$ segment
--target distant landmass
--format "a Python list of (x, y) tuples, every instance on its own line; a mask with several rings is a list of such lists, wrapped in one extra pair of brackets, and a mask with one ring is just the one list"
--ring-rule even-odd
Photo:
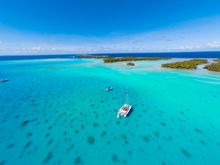
[[(220, 58), (220, 51), (207, 51), (205, 52), (169, 52), (143, 53), (106, 53), (90, 54), (88, 55), (99, 56), (103, 56), (122, 57), (132, 56), (135, 57), (163, 57), (182, 58)], [(59, 55), (0, 55), (0, 59), (1, 61), (8, 60), (22, 60), (41, 59), (51, 59), (64, 58), (70, 59), (68, 58), (73, 58), (78, 55), (81, 55), (79, 54), (61, 54)]]

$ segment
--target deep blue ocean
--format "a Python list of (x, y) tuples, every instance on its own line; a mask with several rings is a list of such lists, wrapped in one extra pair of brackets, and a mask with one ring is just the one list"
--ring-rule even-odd
[[(96, 54), (93, 55), (106, 55), (116, 57), (134, 56), (137, 57), (164, 57), (183, 58), (220, 58), (220, 51), (213, 51), (211, 52), (175, 52), (157, 53), (114, 53)], [(61, 54), (59, 55), (4, 55), (0, 56), (0, 60), (2, 61), (7, 60), (22, 60), (41, 59), (69, 59), (73, 58), (78, 54)]]
[(144, 57), (165, 57), (182, 58), (220, 58), (220, 51), (214, 51), (210, 52), (168, 52), (160, 53), (162, 52), (154, 53), (121, 53), (99, 54), (97, 55), (105, 55), (121, 57), (127, 56)]
[(62, 54), (60, 55), (4, 55), (0, 56), (0, 61), (16, 60), (27, 60), (42, 59), (70, 59), (75, 57), (75, 55), (66, 55)]

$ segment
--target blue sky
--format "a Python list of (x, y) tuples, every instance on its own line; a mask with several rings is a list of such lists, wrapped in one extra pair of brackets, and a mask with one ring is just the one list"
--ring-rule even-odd
[(178, 51), (191, 51), (220, 50), (220, 0), (61, 0), (0, 0), (0, 54), (33, 54), (68, 53), (88, 53), (123, 52), (145, 52)]

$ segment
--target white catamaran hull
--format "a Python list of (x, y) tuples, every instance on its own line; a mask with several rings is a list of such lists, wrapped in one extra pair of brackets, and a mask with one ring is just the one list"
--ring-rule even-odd
[(121, 116), (127, 117), (127, 115), (128, 115), (132, 108), (132, 106), (128, 104), (124, 104), (119, 110), (117, 114), (117, 118), (119, 118)]

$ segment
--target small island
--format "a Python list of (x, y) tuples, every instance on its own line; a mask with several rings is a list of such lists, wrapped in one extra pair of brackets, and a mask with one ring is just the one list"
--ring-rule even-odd
[(196, 69), (198, 65), (204, 64), (208, 63), (208, 60), (206, 59), (193, 59), (191, 60), (178, 62), (163, 64), (160, 66), (167, 68), (183, 69)]
[(128, 61), (127, 66), (135, 66), (135, 64), (131, 62), (129, 62)]
[(131, 57), (107, 57), (103, 59), (104, 61), (104, 63), (112, 63), (117, 62), (132, 61), (147, 61), (162, 60), (167, 60), (172, 58), (162, 57), (135, 57), (129, 56)]
[(204, 69), (208, 69), (207, 70), (216, 72), (220, 72), (220, 59), (215, 59), (217, 60), (213, 60), (216, 62), (205, 66)]

